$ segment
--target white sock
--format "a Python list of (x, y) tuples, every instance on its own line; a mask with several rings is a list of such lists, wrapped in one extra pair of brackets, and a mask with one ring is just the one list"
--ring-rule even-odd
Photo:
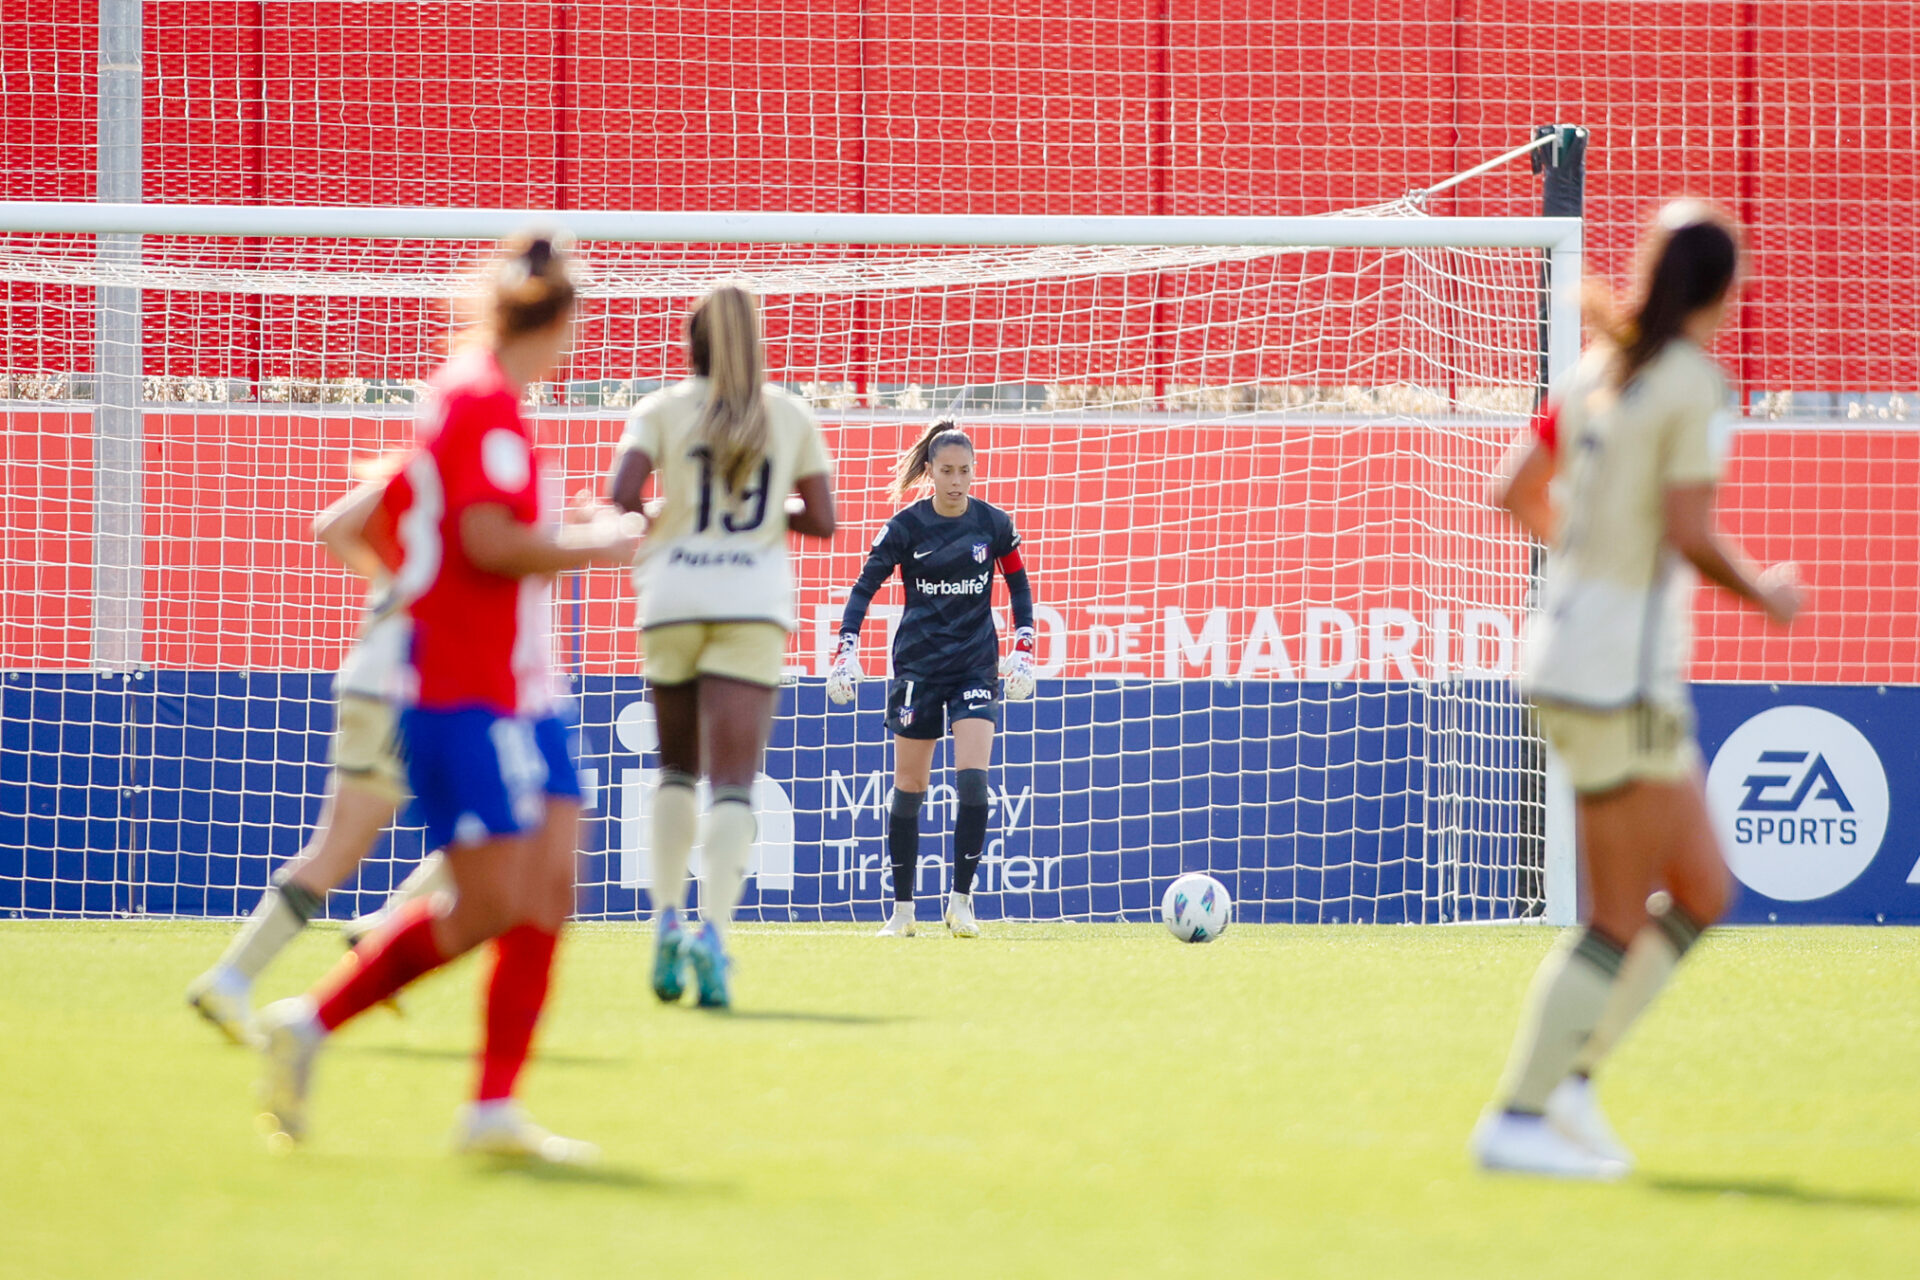
[(1658, 907), (1630, 944), (1602, 1015), (1574, 1060), (1572, 1071), (1589, 1076), (1663, 990), (1685, 953), (1700, 936), (1702, 928), (1680, 909), (1667, 904)]
[(693, 776), (677, 771), (663, 769), (652, 797), (649, 847), (652, 855), (653, 871), (651, 891), (656, 911), (668, 909), (678, 911), (684, 908), (689, 859), (699, 825)]
[(495, 1125), (508, 1121), (516, 1116), (518, 1109), (516, 1101), (513, 1097), (472, 1102), (470, 1106), (470, 1115), (476, 1125)]
[(439, 892), (454, 893), (455, 887), (443, 853), (436, 851), (422, 859), (376, 910), (354, 918), (347, 927), (349, 937), (356, 940), (366, 937), (385, 925), (398, 908), (408, 902)]
[(220, 964), (243, 982), (250, 984), (305, 926), (309, 918), (318, 911), (324, 900), (324, 895), (313, 893), (290, 880), (272, 886), (220, 959)]
[(1569, 1073), (1576, 1056), (1600, 1019), (1625, 955), (1616, 942), (1588, 927), (1571, 930), (1564, 934), (1537, 970), (1499, 1092), (1505, 1108), (1540, 1115), (1553, 1088)]
[(434, 852), (423, 859), (392, 893), (381, 909), (382, 916), (389, 915), (398, 907), (410, 901), (441, 891), (453, 892), (454, 884), (443, 853)]
[(703, 871), (701, 916), (703, 920), (725, 934), (742, 894), (758, 826), (750, 802), (748, 788), (717, 788), (714, 803), (706, 815), (701, 842)]

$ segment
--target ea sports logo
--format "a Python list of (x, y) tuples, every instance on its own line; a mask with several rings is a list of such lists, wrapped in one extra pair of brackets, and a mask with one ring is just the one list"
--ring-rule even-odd
[(1888, 820), (1889, 796), (1885, 772), (1874, 748), (1856, 728), (1841, 717), (1810, 706), (1782, 706), (1763, 711), (1737, 728), (1717, 753), (1707, 776), (1707, 794), (1715, 825), (1736, 877), (1755, 891), (1781, 901), (1802, 901), (1826, 897), (1850, 885), (1872, 862), (1881, 845)]

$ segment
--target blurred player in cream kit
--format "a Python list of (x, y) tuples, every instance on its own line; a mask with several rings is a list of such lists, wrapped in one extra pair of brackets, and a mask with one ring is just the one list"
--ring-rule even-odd
[[(635, 571), (645, 674), (658, 730), (661, 766), (651, 808), (652, 891), (657, 913), (652, 986), (661, 1001), (679, 1001), (691, 966), (700, 1006), (724, 1008), (732, 1004), (731, 967), (725, 937), (743, 890), (757, 829), (751, 794), (776, 712), (789, 636), (796, 628), (788, 533), (828, 540), (836, 526), (832, 466), (817, 419), (803, 400), (767, 382), (757, 301), (739, 287), (721, 286), (696, 305), (685, 327), (690, 376), (643, 399), (630, 413), (610, 480), (610, 500), (625, 513), (644, 513), (646, 481), (657, 475), (660, 501), (647, 526)], [(701, 924), (695, 931), (682, 919), (691, 854), (697, 838), (702, 853)], [(712, 786), (704, 821), (697, 811), (695, 783), (704, 775)]]
[(1688, 949), (1729, 905), (1733, 881), (1709, 819), (1687, 683), (1691, 603), (1698, 575), (1732, 593), (1782, 627), (1794, 620), (1803, 599), (1790, 564), (1759, 574), (1714, 523), (1714, 504), (1727, 450), (1728, 383), (1707, 350), (1723, 321), (1736, 283), (1740, 239), (1733, 221), (1711, 204), (1679, 200), (1664, 207), (1641, 243), (1636, 298), (1621, 316), (1596, 291), (1588, 301), (1595, 340), (1510, 455), (1499, 490), (1499, 503), (1549, 549), (1540, 610), (1532, 622), (1524, 681), (1545, 736), (1565, 766), (1576, 794), (1579, 841), (1592, 907), (1585, 925), (1569, 931), (1538, 969), (1497, 1097), (1474, 1131), (1471, 1152), (1488, 1169), (1591, 1180), (1624, 1177), (1633, 1161), (1604, 1118), (1593, 1093), (1592, 1073), (1661, 990)]
[(409, 781), (430, 847), (445, 849), (454, 893), (415, 900), (396, 910), (350, 958), (307, 993), (262, 1010), (266, 1117), (283, 1141), (303, 1138), (313, 1064), (334, 1031), (412, 981), (488, 941), (496, 942), (474, 1102), (461, 1113), (456, 1144), (472, 1153), (567, 1162), (591, 1159), (593, 1147), (556, 1136), (532, 1122), (513, 1095), (548, 995), (555, 949), (573, 904), (579, 784), (564, 723), (557, 718), (549, 627), (552, 576), (590, 566), (629, 564), (638, 542), (610, 520), (560, 529), (543, 494), (544, 462), (521, 406), (526, 388), (555, 374), (568, 349), (576, 294), (565, 256), (550, 237), (534, 235), (510, 240), (494, 270), (482, 336), (435, 374), (409, 460), (383, 493), (400, 559), (394, 577), (411, 619), (402, 719)]
[[(970, 494), (977, 476), (974, 442), (951, 421), (936, 421), (902, 454), (896, 469), (894, 496), (903, 497), (924, 479), (932, 493), (897, 512), (877, 534), (847, 603), (827, 684), (830, 700), (843, 705), (855, 697), (859, 632), (875, 592), (899, 569), (906, 604), (894, 637), (886, 722), (894, 737), (894, 781), (886, 824), (895, 901), (879, 937), (911, 936), (916, 931), (915, 881), (918, 865), (919, 814), (929, 788), (934, 751), (941, 737), (952, 731), (956, 802), (952, 885), (943, 919), (956, 938), (980, 936), (971, 896), (990, 813), (989, 773), (1001, 696), (1017, 701), (1033, 696), (1035, 636), (1032, 591), (1011, 515)], [(996, 568), (1006, 579), (1014, 627), (1013, 646), (1003, 664), (991, 606), (992, 579)]]
[[(405, 599), (393, 576), (399, 560), (391, 539), (368, 539), (368, 525), (378, 524), (388, 483), (402, 456), (394, 455), (356, 467), (359, 484), (315, 518), (313, 534), (330, 556), (369, 583), (362, 627), (335, 676), (336, 714), (328, 788), (315, 829), (298, 855), (277, 870), (260, 904), (216, 963), (190, 983), (186, 997), (197, 1012), (236, 1044), (258, 1045), (251, 1007), (252, 982), (324, 907), (326, 896), (360, 865), (406, 798), (405, 765), (399, 754), (397, 698), (410, 635)], [(442, 857), (427, 857), (398, 889), (382, 913), (449, 884)], [(385, 919), (381, 913), (346, 925), (347, 937), (356, 939)]]

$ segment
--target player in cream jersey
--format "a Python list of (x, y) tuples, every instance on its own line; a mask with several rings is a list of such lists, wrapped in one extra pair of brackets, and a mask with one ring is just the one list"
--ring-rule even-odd
[[(764, 453), (731, 482), (716, 471), (712, 450), (699, 431), (713, 397), (712, 379), (697, 375), (647, 397), (631, 412), (619, 450), (652, 458), (663, 501), (649, 525), (636, 570), (643, 630), (683, 623), (762, 622), (790, 633), (795, 627), (787, 537), (789, 524), (785, 498), (802, 478), (831, 475), (831, 467), (815, 415), (801, 399), (775, 386), (761, 388), (766, 435)], [(778, 671), (738, 673), (743, 678), (779, 682)]]
[(1667, 206), (1643, 242), (1637, 303), (1625, 318), (1599, 306), (1591, 317), (1598, 339), (1510, 457), (1499, 500), (1527, 531), (1550, 547), (1540, 613), (1531, 628), (1525, 679), (1541, 728), (1571, 780), (1591, 911), (1584, 926), (1569, 931), (1539, 968), (1497, 1097), (1473, 1133), (1470, 1151), (1485, 1169), (1587, 1179), (1621, 1178), (1633, 1161), (1599, 1110), (1590, 1079), (1595, 1069), (1662, 989), (1684, 953), (1729, 904), (1731, 877), (1709, 819), (1686, 685), (1691, 598), (1698, 573), (1786, 625), (1801, 603), (1790, 570), (1756, 574), (1713, 523), (1714, 495), (1724, 465), (1726, 380), (1705, 351), (1725, 315), (1739, 259), (1734, 225), (1714, 208), (1687, 200)]
[[(738, 288), (721, 286), (697, 304), (686, 325), (689, 364), (694, 376), (644, 399), (632, 412), (617, 455), (610, 493), (615, 507), (641, 513), (646, 480), (657, 473), (662, 499), (642, 544), (636, 571), (645, 672), (660, 734), (661, 771), (651, 807), (652, 894), (658, 916), (652, 986), (663, 1001), (679, 1000), (690, 962), (702, 1006), (730, 1006), (731, 986), (723, 935), (741, 895), (757, 829), (750, 796), (773, 721), (789, 634), (795, 626), (787, 534), (829, 538), (835, 527), (831, 466), (815, 416), (799, 399), (765, 383), (759, 319), (753, 296)], [(698, 834), (702, 852), (701, 929), (694, 935), (681, 922), (687, 871), (696, 834), (695, 782), (705, 771), (713, 799)], [(788, 512), (788, 494), (799, 495), (798, 509)]]
[(1718, 366), (1690, 339), (1676, 336), (1623, 388), (1613, 385), (1615, 355), (1608, 347), (1588, 351), (1558, 395), (1556, 415), (1541, 422), (1559, 459), (1559, 484), (1566, 501), (1566, 519), (1548, 553), (1541, 608), (1530, 621), (1524, 682), (1536, 700), (1594, 710), (1617, 710), (1645, 703), (1682, 714), (1690, 704), (1686, 682), (1696, 570), (1665, 536), (1665, 492), (1674, 487), (1715, 485), (1721, 478), (1730, 424), (1725, 380)]
[(405, 661), (409, 635), (405, 613), (390, 583), (369, 588), (364, 605), (365, 613), (360, 633), (337, 669), (334, 686), (337, 695), (391, 701), (397, 692), (398, 674)]

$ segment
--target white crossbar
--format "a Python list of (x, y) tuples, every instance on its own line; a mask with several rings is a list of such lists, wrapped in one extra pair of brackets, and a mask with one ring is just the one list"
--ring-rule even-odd
[(1213, 246), (1475, 248), (1564, 248), (1579, 245), (1581, 222), (1570, 218), (1295, 217), (924, 215), (733, 212), (545, 211), (537, 210), (143, 204), (0, 200), (0, 232), (236, 236), (342, 237), (367, 239), (488, 240), (535, 226), (554, 227), (584, 240), (625, 242), (985, 245), (1204, 245)]

